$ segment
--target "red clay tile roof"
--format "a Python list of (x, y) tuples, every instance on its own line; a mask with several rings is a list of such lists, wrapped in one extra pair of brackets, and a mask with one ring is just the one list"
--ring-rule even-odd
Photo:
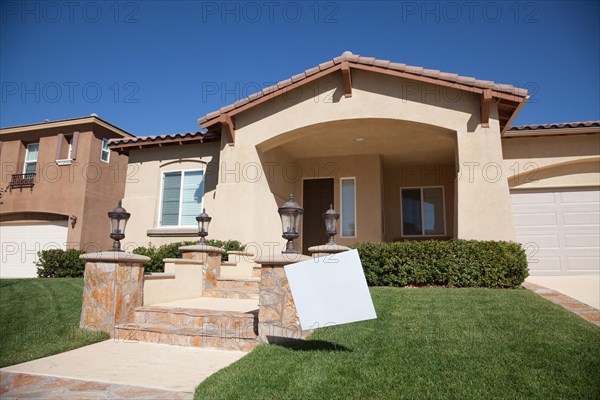
[(345, 61), (351, 64), (370, 66), (402, 72), (417, 77), (421, 76), (441, 81), (459, 84), (482, 89), (490, 89), (494, 91), (525, 98), (529, 94), (526, 89), (518, 88), (511, 85), (496, 83), (492, 81), (479, 80), (472, 77), (466, 77), (451, 73), (447, 73), (436, 70), (426, 69), (422, 67), (413, 66), (392, 62), (388, 60), (381, 60), (370, 57), (366, 57), (354, 54), (349, 51), (345, 51), (342, 55), (303, 72), (264, 89), (234, 103), (224, 107), (217, 111), (212, 112), (198, 119), (198, 124), (202, 124), (219, 116), (256, 100), (277, 90), (282, 89), (292, 84), (303, 80), (319, 72), (333, 68)]
[(508, 131), (520, 131), (533, 130), (556, 129), (560, 129), (592, 127), (600, 127), (600, 121), (587, 121), (583, 122), (571, 122), (561, 123), (541, 124), (527, 125), (519, 126), (515, 126), (511, 127)]
[(166, 134), (162, 135), (144, 136), (140, 136), (129, 138), (125, 138), (111, 139), (109, 142), (110, 145), (114, 145), (134, 143), (147, 142), (153, 142), (159, 140), (173, 140), (185, 138), (197, 137), (201, 138), (204, 134), (205, 137), (206, 133), (204, 132), (188, 132), (186, 133)]
[(126, 151), (131, 148), (151, 147), (156, 146), (169, 145), (181, 143), (202, 143), (216, 141), (220, 139), (220, 135), (213, 132), (190, 132), (186, 133), (168, 134), (163, 135), (141, 136), (130, 138), (109, 139), (109, 147), (114, 150), (121, 152)]

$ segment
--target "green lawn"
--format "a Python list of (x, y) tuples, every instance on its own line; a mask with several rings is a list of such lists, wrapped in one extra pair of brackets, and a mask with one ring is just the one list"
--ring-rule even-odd
[(261, 345), (253, 352), (229, 367), (210, 377), (196, 389), (196, 399), (436, 399), (600, 399), (600, 329), (578, 317), (526, 290), (452, 289), (435, 288), (423, 289), (371, 288), (378, 316), (376, 320), (317, 330), (307, 343), (291, 346)]
[(65, 279), (38, 279), (0, 280), (0, 367), (11, 365), (66, 351), (106, 339), (108, 334), (83, 331), (78, 328), (82, 302), (83, 279), (63, 278)]

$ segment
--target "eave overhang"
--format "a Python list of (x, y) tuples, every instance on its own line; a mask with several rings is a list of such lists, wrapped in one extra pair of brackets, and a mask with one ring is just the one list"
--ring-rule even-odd
[(503, 134), (528, 98), (527, 90), (489, 81), (484, 81), (469, 77), (464, 77), (453, 74), (395, 63), (389, 61), (355, 55), (347, 51), (342, 56), (333, 59), (260, 91), (198, 119), (200, 127), (214, 131), (224, 131), (230, 144), (235, 143), (235, 128), (234, 124), (236, 115), (304, 85), (308, 84), (327, 75), (341, 72), (343, 83), (344, 96), (348, 98), (352, 97), (352, 69), (361, 70), (398, 77), (473, 93), (481, 96), (481, 123), (485, 128), (489, 123), (490, 106), (493, 101), (497, 103), (500, 129)]

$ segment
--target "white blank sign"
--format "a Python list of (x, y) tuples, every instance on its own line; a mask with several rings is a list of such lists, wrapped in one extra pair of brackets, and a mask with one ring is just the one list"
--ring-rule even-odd
[(357, 250), (352, 250), (285, 266), (285, 270), (297, 310), (301, 326), (303, 330), (373, 319), (377, 318)]

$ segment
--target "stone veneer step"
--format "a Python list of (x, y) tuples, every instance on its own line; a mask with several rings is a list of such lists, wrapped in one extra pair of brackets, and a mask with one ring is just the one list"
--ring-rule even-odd
[(133, 322), (115, 326), (113, 336), (115, 340), (132, 341), (137, 341), (193, 347), (203, 347), (230, 350), (250, 351), (259, 344), (256, 333), (251, 329), (239, 329), (229, 330), (216, 327), (204, 327), (200, 328), (196, 327), (143, 323), (137, 323)]
[(135, 308), (134, 321), (116, 326), (113, 333), (114, 339), (128, 341), (137, 341), (185, 346), (218, 348), (223, 349), (249, 351), (257, 345), (258, 321), (258, 309), (247, 312), (241, 311), (228, 311), (207, 309), (161, 306), (144, 306)]
[(257, 334), (258, 324), (258, 309), (249, 312), (229, 311), (177, 307), (155, 306), (144, 306), (135, 309), (134, 319), (134, 323), (143, 324), (152, 324), (182, 326), (194, 328), (203, 328), (210, 331), (217, 329), (232, 330), (249, 330)]
[(259, 295), (260, 291), (259, 288), (246, 287), (244, 288), (212, 288), (204, 290), (202, 296), (205, 297), (229, 298), (242, 299), (259, 299)]
[(216, 289), (225, 289), (248, 288), (254, 288), (258, 289), (260, 284), (260, 278), (217, 278), (216, 285)]

